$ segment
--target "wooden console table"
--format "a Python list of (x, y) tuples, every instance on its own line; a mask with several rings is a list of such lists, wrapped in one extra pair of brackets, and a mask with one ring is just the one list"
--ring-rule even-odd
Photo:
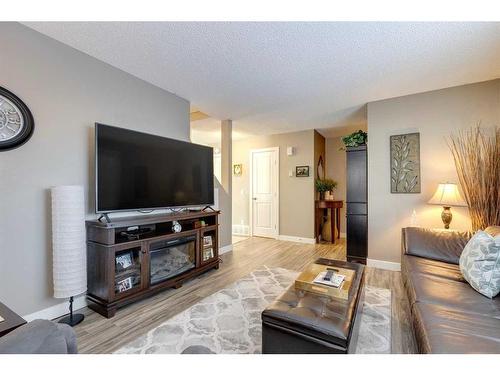
[(325, 210), (328, 212), (329, 209), (331, 213), (331, 243), (335, 243), (335, 226), (337, 230), (337, 238), (340, 238), (340, 210), (343, 206), (343, 201), (317, 200), (315, 202), (315, 233), (316, 243), (319, 243), (319, 239), (321, 234), (321, 229), (322, 219)]

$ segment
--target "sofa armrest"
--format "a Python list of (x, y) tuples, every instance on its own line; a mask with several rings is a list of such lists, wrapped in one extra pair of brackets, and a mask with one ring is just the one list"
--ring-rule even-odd
[(402, 228), (402, 254), (411, 255), (445, 262), (447, 263), (458, 264), (460, 256), (466, 244), (472, 236), (471, 232), (440, 229), (430, 229), (415, 227)]
[(46, 320), (35, 320), (21, 327), (0, 338), (0, 354), (77, 354), (77, 344), (75, 332), (69, 325), (56, 323)]

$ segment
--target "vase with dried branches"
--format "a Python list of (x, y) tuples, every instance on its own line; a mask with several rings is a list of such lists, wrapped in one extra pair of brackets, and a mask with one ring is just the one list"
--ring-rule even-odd
[(483, 128), (478, 125), (476, 127), (458, 132), (450, 137), (448, 144), (452, 152), (459, 180), (465, 199), (468, 204), (472, 227), (474, 231), (486, 228), (491, 225), (500, 225), (500, 129), (496, 126), (492, 128)]

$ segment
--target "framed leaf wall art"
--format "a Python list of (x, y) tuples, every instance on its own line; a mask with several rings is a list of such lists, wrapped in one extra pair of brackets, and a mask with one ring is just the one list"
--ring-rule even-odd
[(391, 193), (421, 193), (420, 158), (420, 137), (419, 133), (411, 133), (409, 134), (394, 135), (390, 137), (391, 182)]

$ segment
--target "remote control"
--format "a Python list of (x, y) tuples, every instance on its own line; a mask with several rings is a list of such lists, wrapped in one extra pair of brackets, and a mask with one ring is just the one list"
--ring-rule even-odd
[(328, 269), (326, 274), (325, 275), (323, 279), (326, 281), (331, 281), (331, 279), (334, 273), (334, 271), (330, 269)]

